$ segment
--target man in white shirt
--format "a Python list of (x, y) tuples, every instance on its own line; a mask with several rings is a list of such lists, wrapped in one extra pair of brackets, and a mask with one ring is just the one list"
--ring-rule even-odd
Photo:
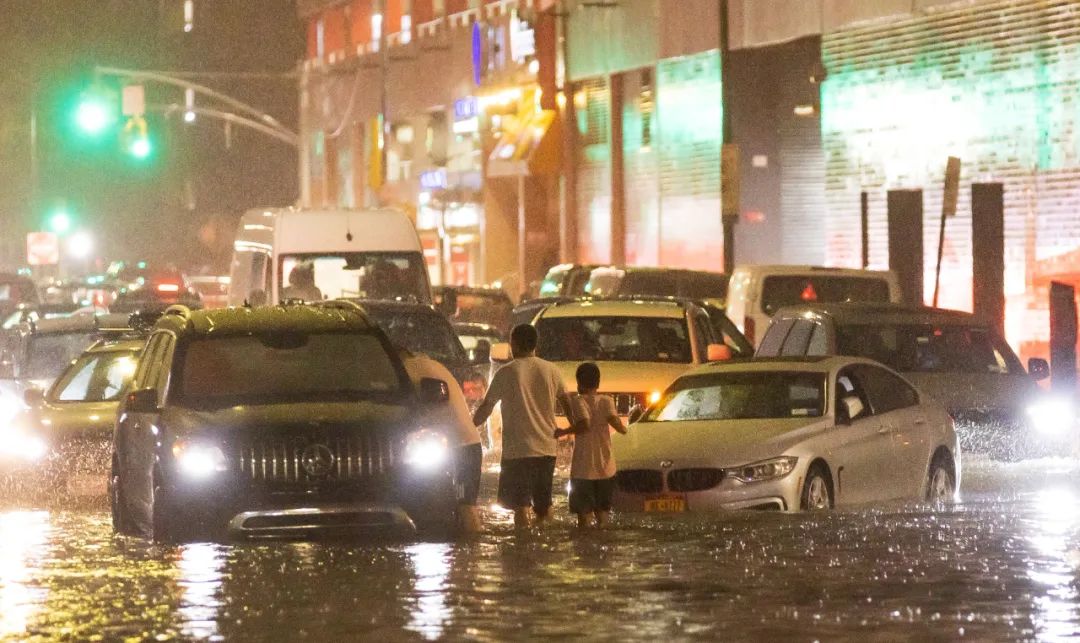
[(515, 528), (527, 528), (530, 523), (529, 509), (531, 505), (537, 524), (548, 516), (552, 502), (552, 484), (557, 450), (555, 411), (556, 402), (566, 411), (570, 410), (566, 391), (559, 370), (552, 364), (535, 355), (538, 339), (537, 331), (532, 325), (521, 324), (511, 331), (511, 348), (513, 360), (495, 373), (485, 398), (474, 413), (473, 422), (477, 427), (486, 421), (497, 403), (501, 403), (503, 430), (502, 460), (498, 492), (498, 503), (514, 511)]

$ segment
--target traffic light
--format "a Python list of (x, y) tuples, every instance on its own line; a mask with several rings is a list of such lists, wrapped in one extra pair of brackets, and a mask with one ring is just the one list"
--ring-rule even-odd
[(133, 116), (126, 124), (124, 130), (124, 138), (126, 151), (134, 158), (138, 160), (144, 160), (149, 158), (153, 152), (153, 145), (149, 136), (147, 124), (144, 118), (140, 116)]
[(96, 137), (102, 134), (113, 125), (116, 119), (116, 111), (114, 105), (104, 96), (93, 93), (87, 93), (82, 96), (76, 105), (74, 115), (76, 126), (81, 133), (92, 137)]
[(130, 142), (128, 150), (131, 155), (137, 159), (146, 159), (152, 154), (152, 145), (149, 139), (146, 135), (138, 135)]
[(61, 207), (54, 210), (49, 214), (47, 222), (49, 231), (61, 236), (70, 231), (72, 224), (72, 217), (65, 208)]

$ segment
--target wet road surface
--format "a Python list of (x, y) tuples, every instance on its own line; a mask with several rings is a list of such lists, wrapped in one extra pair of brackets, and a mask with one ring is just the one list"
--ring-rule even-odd
[(587, 635), (600, 640), (711, 639), (876, 640), (1052, 640), (1080, 635), (1080, 460), (1041, 460), (1015, 464), (967, 463), (961, 503), (943, 510), (908, 504), (821, 516), (758, 514), (620, 520), (616, 528), (578, 535), (560, 505), (558, 521), (536, 534), (514, 535), (506, 513), (488, 511), (488, 534), (456, 543), (287, 543), (242, 545), (194, 544), (170, 548), (113, 536), (106, 507), (4, 507), (0, 512), (0, 639), (348, 639), (417, 640), (441, 638), (491, 640)]

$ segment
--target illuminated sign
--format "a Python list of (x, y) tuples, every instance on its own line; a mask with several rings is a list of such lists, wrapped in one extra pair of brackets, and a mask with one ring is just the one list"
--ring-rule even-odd
[(535, 38), (535, 32), (527, 21), (519, 19), (516, 14), (511, 17), (509, 28), (510, 49), (511, 57), (515, 62), (521, 62), (528, 57), (535, 55), (536, 51)]
[(447, 188), (447, 173), (445, 168), (439, 168), (426, 171), (420, 173), (419, 178), (420, 184), (422, 189), (430, 190), (443, 189)]
[(468, 120), (477, 117), (479, 113), (479, 103), (476, 97), (470, 96), (464, 98), (458, 99), (454, 101), (453, 106), (454, 118), (455, 122)]

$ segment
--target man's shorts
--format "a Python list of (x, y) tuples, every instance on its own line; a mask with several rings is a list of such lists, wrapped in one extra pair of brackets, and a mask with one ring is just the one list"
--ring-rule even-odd
[(604, 479), (570, 479), (569, 508), (571, 513), (578, 514), (602, 511), (606, 512), (611, 510), (613, 493), (615, 486), (615, 477)]
[(551, 506), (553, 478), (556, 460), (555, 456), (541, 456), (502, 460), (498, 489), (498, 503), (507, 509), (514, 509), (531, 506), (540, 515), (545, 515)]
[(483, 455), (481, 444), (478, 443), (461, 447), (457, 451), (455, 483), (458, 504), (476, 505), (478, 501)]

